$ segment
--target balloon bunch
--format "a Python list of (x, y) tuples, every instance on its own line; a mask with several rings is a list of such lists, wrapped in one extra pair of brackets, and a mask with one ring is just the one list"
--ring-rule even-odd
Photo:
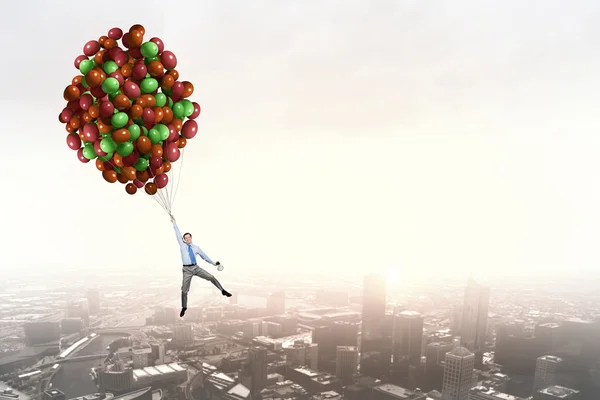
[[(83, 48), (83, 54), (75, 58), (74, 65), (80, 72), (64, 90), (64, 98), (68, 103), (59, 116), (59, 120), (66, 125), (68, 147), (77, 152), (78, 158), (83, 164), (95, 159), (97, 169), (102, 172), (103, 179), (111, 183), (122, 182), (128, 194), (134, 194), (143, 187), (148, 195), (154, 195), (169, 182), (168, 172), (180, 157), (180, 151), (197, 132), (198, 126), (195, 120), (200, 114), (200, 104), (188, 100), (194, 90), (192, 83), (178, 80), (177, 59), (174, 53), (164, 49), (164, 43), (156, 36), (144, 42), (145, 28), (137, 23), (124, 34), (120, 28), (111, 28), (107, 35), (87, 42)], [(124, 48), (119, 47), (119, 38)]]

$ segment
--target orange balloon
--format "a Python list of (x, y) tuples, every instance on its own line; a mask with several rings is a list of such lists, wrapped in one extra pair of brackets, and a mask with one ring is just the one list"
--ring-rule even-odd
[(182, 128), (183, 124), (181, 119), (177, 118), (174, 118), (171, 123), (175, 128), (177, 132), (180, 132)]
[(194, 87), (192, 83), (188, 81), (184, 81), (183, 83), (184, 87), (184, 91), (183, 98), (187, 98), (191, 96), (192, 95), (194, 91)]
[(117, 46), (118, 45), (115, 39), (109, 38), (104, 41), (103, 47), (108, 50), (113, 48)]
[(119, 144), (127, 142), (131, 137), (131, 135), (128, 129), (122, 128), (123, 129), (118, 129), (112, 132), (112, 137), (115, 142)]
[(113, 155), (113, 159), (112, 163), (116, 166), (119, 167), (123, 167), (123, 162), (122, 158), (119, 154), (115, 152)]
[(163, 116), (162, 120), (161, 120), (163, 124), (170, 124), (173, 120), (174, 116), (172, 111), (169, 107), (165, 106), (166, 107), (162, 107), (163, 112)]
[(161, 89), (165, 90), (168, 89), (172, 88), (175, 82), (175, 80), (173, 76), (168, 74), (166, 75), (164, 75), (160, 80)]
[(105, 35), (101, 36), (98, 40), (99, 44), (102, 46), (104, 43), (107, 38), (108, 40), (108, 36)]
[(143, 97), (145, 101), (145, 107), (154, 107), (156, 104), (156, 100), (154, 96), (150, 94), (144, 94), (140, 96)]
[(100, 49), (94, 56), (94, 61), (95, 61), (97, 65), (103, 65), (105, 61), (104, 58), (104, 54), (107, 52), (103, 49)]
[(95, 88), (101, 85), (104, 80), (106, 79), (106, 75), (103, 70), (98, 67), (95, 67), (86, 74), (86, 81), (90, 88)]
[(173, 69), (168, 72), (168, 75), (171, 75), (174, 79), (176, 82), (179, 78), (179, 72), (175, 69)]
[[(66, 131), (70, 133), (72, 133), (76, 130), (69, 124), (71, 123), (67, 123), (65, 126)], [(81, 132), (80, 135), (80, 139), (82, 135), (82, 134)]]
[(137, 179), (142, 182), (147, 182), (150, 177), (148, 171), (146, 170), (142, 171), (136, 171), (136, 179)]
[(140, 136), (137, 140), (137, 147), (139, 152), (144, 153), (150, 153), (152, 144), (150, 140), (147, 136)]
[(83, 76), (84, 75), (77, 75), (72, 79), (72, 83), (73, 85), (77, 85), (82, 82)]
[(130, 48), (137, 48), (141, 46), (143, 42), (144, 36), (144, 35), (143, 31), (137, 29), (133, 29), (133, 27), (131, 28), (129, 32), (128, 43), (129, 41)]
[(88, 110), (89, 115), (94, 119), (95, 119), (99, 117), (99, 106), (96, 104), (95, 104), (91, 106), (90, 107)]
[(157, 169), (156, 168), (155, 174), (156, 176), (160, 175), (164, 173), (164, 166), (160, 165), (162, 166)]
[(79, 129), (81, 125), (80, 122), (79, 116), (73, 115), (75, 116), (72, 116), (69, 122), (69, 124), (73, 129), (74, 130)]
[(144, 34), (145, 36), (145, 28), (140, 24), (135, 24), (131, 26), (130, 31), (133, 30), (139, 30), (143, 36)]
[(184, 148), (187, 144), (187, 139), (184, 137), (180, 137), (178, 140), (178, 148)]
[(154, 123), (158, 123), (161, 122), (164, 116), (164, 115), (163, 111), (161, 107), (156, 106), (152, 108), (153, 111), (155, 116), (154, 121)]
[(137, 119), (141, 117), (143, 113), (143, 108), (142, 106), (138, 104), (134, 104), (131, 108), (129, 114), (132, 119)]
[(129, 179), (122, 174), (122, 173), (118, 174), (117, 175), (117, 179), (120, 183), (125, 184), (127, 184), (129, 181)]
[(146, 108), (146, 101), (144, 96), (141, 96), (136, 99), (135, 104), (141, 106), (142, 108)]
[(63, 96), (66, 101), (71, 101), (79, 98), (81, 94), (79, 88), (75, 85), (70, 85), (65, 88)]
[(124, 166), (121, 170), (121, 174), (123, 174), (123, 176), (127, 177), (128, 180), (132, 180), (136, 179), (136, 169), (133, 167)]
[(104, 170), (102, 173), (103, 178), (108, 182), (111, 183), (115, 183), (117, 180), (117, 172), (113, 170)]
[(131, 106), (130, 100), (126, 95), (122, 94), (118, 94), (113, 100), (113, 103), (114, 107), (120, 111), (124, 111), (130, 108)]
[(161, 77), (165, 74), (165, 70), (163, 64), (159, 61), (151, 61), (147, 66), (147, 70), (150, 75), (155, 78)]
[(97, 158), (95, 162), (96, 166), (96, 168), (100, 171), (105, 171), (104, 162)]
[(128, 183), (126, 186), (126, 192), (131, 195), (134, 195), (137, 191), (137, 187), (132, 183)]
[(98, 120), (98, 129), (100, 133), (105, 134), (111, 133), (113, 129), (112, 125), (111, 124), (106, 122), (106, 119), (101, 118), (99, 119)]
[(145, 186), (145, 190), (147, 194), (152, 195), (156, 194), (157, 190), (158, 189), (156, 184), (151, 182), (152, 183), (147, 183)]
[(121, 71), (120, 71), (123, 76), (123, 77), (127, 78), (131, 76), (133, 68), (131, 64), (126, 64), (121, 67)]
[(167, 161), (164, 161), (162, 165), (163, 168), (165, 173), (169, 172), (171, 170), (172, 166), (171, 162)]
[(93, 121), (93, 119), (90, 115), (88, 111), (85, 111), (82, 115), (81, 119), (86, 123), (89, 123)]
[(151, 148), (151, 155), (154, 157), (162, 157), (163, 155), (163, 147), (159, 144), (153, 144)]

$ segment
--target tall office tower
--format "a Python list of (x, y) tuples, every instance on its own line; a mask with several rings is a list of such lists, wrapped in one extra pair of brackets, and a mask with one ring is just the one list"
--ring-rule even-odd
[(423, 317), (420, 313), (413, 311), (404, 311), (394, 316), (393, 335), (393, 377), (403, 383), (408, 379), (409, 369), (410, 366), (420, 366), (423, 335)]
[(357, 347), (351, 346), (337, 346), (336, 367), (336, 376), (345, 384), (351, 383), (354, 375), (357, 371), (358, 359), (358, 351)]
[(442, 400), (468, 400), (469, 389), (473, 388), (473, 374), (475, 359), (474, 354), (464, 347), (457, 347), (446, 354), (446, 358), (444, 372), (444, 378), (442, 392)]
[(364, 281), (363, 292), (362, 318), (360, 352), (360, 374), (377, 378), (383, 378), (389, 376), (391, 364), (391, 340), (387, 336), (385, 332), (386, 282), (382, 275), (372, 274), (365, 277)]
[(557, 373), (560, 372), (560, 368), (563, 363), (563, 359), (553, 356), (548, 355), (537, 358), (536, 364), (534, 386), (534, 392), (557, 384)]
[(96, 315), (100, 312), (100, 294), (98, 289), (96, 288), (92, 288), (94, 289), (89, 289), (87, 292), (87, 298), (89, 314)]
[(461, 321), (461, 344), (475, 354), (477, 368), (482, 365), (484, 346), (486, 337), (489, 302), (490, 292), (489, 288), (482, 286), (477, 283), (470, 277), (465, 290), (463, 310)]
[(251, 393), (257, 393), (266, 386), (267, 378), (267, 349), (260, 347), (251, 347), (248, 352), (248, 358), (247, 362), (243, 363), (242, 368), (239, 374), (239, 378), (242, 384), (251, 390)]

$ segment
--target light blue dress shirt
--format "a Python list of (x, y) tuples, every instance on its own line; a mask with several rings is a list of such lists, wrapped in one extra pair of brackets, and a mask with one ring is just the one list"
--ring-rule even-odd
[(180, 231), (176, 223), (173, 224), (173, 225), (180, 248), (180, 251), (183, 265), (188, 265), (193, 264), (189, 254), (188, 246), (192, 246), (191, 247), (194, 253), (202, 258), (203, 260), (212, 265), (216, 265), (201, 249), (200, 247), (194, 244), (189, 245), (186, 243), (184, 241)]

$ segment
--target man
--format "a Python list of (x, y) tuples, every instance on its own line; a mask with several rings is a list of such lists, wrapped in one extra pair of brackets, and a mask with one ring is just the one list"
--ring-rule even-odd
[(192, 243), (192, 234), (186, 233), (182, 236), (180, 232), (173, 216), (171, 216), (171, 221), (173, 225), (180, 248), (181, 255), (183, 263), (183, 279), (181, 291), (181, 295), (182, 309), (180, 313), (180, 317), (184, 316), (187, 309), (187, 297), (193, 276), (197, 276), (213, 283), (221, 292), (224, 296), (231, 297), (231, 294), (225, 290), (214, 276), (198, 266), (196, 259), (196, 255), (200, 256), (203, 260), (212, 265), (216, 266), (220, 266), (219, 262), (214, 262), (196, 245)]

